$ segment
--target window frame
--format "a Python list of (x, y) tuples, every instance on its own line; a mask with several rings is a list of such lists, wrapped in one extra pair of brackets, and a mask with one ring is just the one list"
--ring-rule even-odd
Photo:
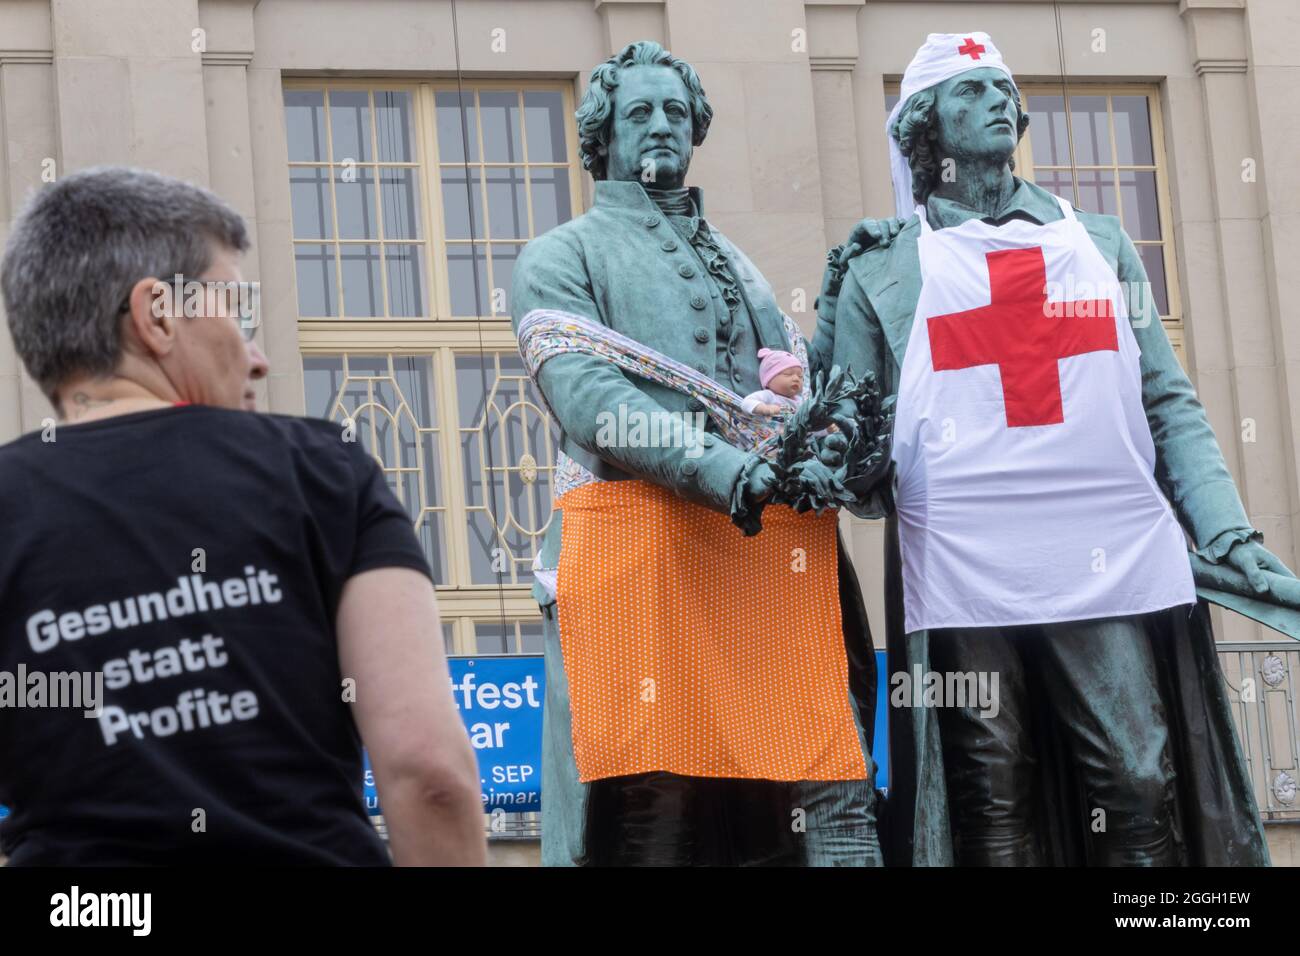
[[(335, 318), (315, 316), (298, 318), (300, 346), (329, 340), (329, 333), (359, 329), (397, 333), (391, 340), (401, 339), (420, 326), (477, 329), (481, 322), (509, 326), (509, 315), (452, 316), (447, 251), (446, 225), (441, 200), (441, 154), (438, 141), (436, 115), (436, 94), (461, 91), (474, 96), (478, 116), (478, 91), (531, 92), (560, 92), (562, 99), (570, 197), (570, 218), (575, 218), (585, 210), (576, 124), (570, 121), (575, 109), (574, 81), (522, 77), (515, 79), (474, 79), (458, 85), (455, 79), (438, 78), (414, 81), (387, 80), (382, 78), (348, 78), (297, 76), (282, 79), (283, 91), (406, 92), (411, 95), (416, 160), (409, 163), (379, 163), (378, 158), (364, 164), (416, 169), (423, 230), (424, 262), (428, 285), (425, 308), (429, 314), (422, 317), (369, 317)], [(285, 170), (297, 168), (336, 168), (342, 164), (291, 161), (285, 156)], [(537, 166), (556, 169), (557, 163), (485, 163), (481, 161), (467, 167)], [(330, 239), (293, 239), (291, 243), (338, 246), (338, 235)], [(531, 232), (533, 212), (531, 183), (526, 176), (524, 184)], [(480, 202), (486, 218), (488, 207), (486, 176), (480, 184)], [(325, 110), (327, 144), (332, 142), (330, 109)], [(342, 273), (336, 268), (336, 291), (342, 304)], [(330, 188), (330, 211), (337, 223), (337, 202)], [(372, 244), (413, 244), (401, 240), (375, 239)], [(520, 120), (521, 142), (527, 143), (526, 123)], [(475, 125), (482, 157), (482, 122)], [(488, 263), (488, 290), (493, 289), (490, 257)], [(487, 235), (474, 237), (473, 243), (489, 243)], [(387, 301), (387, 275), (381, 271)], [(469, 240), (454, 240), (451, 244), (469, 244)]]
[[(1118, 164), (1113, 108), (1107, 107), (1112, 164), (1106, 165), (1078, 164), (1074, 162), (1072, 133), (1070, 171), (1077, 199), (1078, 170), (1113, 172), (1119, 168), (1153, 172), (1156, 185), (1156, 202), (1161, 235), (1159, 243), (1152, 241), (1137, 244), (1161, 244), (1169, 312), (1160, 318), (1181, 359), (1183, 355), (1184, 314), (1174, 236), (1169, 166), (1165, 146), (1160, 87), (1156, 84), (1126, 83), (1078, 83), (1070, 81), (1067, 87), (1070, 95), (1105, 95), (1109, 98), (1115, 96), (1143, 96), (1147, 103), (1152, 143), (1153, 165)], [(1036, 167), (1032, 152), (1033, 124), (1016, 149), (1017, 172), (1034, 182)], [(1027, 82), (1019, 87), (1022, 95), (1064, 95), (1060, 82)], [(1116, 206), (1122, 220), (1123, 208), (1116, 186)]]
[[(300, 348), (301, 356), (333, 356), (345, 350), (354, 356), (389, 354), (395, 357), (411, 354), (429, 358), (433, 377), (433, 398), (437, 421), (427, 424), (437, 430), (438, 485), (443, 489), (445, 522), (443, 526), (444, 555), (449, 581), (435, 586), (443, 619), (452, 625), (458, 648), (473, 647), (473, 618), (523, 618), (538, 619), (541, 613), (531, 594), (532, 583), (473, 583), (470, 559), (470, 533), (467, 521), (469, 498), (465, 485), (460, 445), (462, 430), (457, 413), (460, 407), (456, 384), (456, 354), (490, 355), (496, 351), (516, 352), (517, 343), (510, 329), (497, 330), (498, 347), (494, 348), (471, 333), (458, 331), (453, 342), (444, 340), (421, 347), (411, 346), (382, 348), (369, 341), (357, 343), (351, 348)], [(540, 541), (556, 513), (553, 509), (537, 535), (534, 549), (540, 551)], [(539, 469), (554, 470), (554, 462), (538, 462)], [(471, 622), (463, 630), (457, 622), (461, 619)]]
[[(458, 85), (455, 79), (388, 80), (382, 77), (329, 77), (305, 76), (283, 77), (283, 91), (339, 91), (372, 93), (392, 91), (411, 94), (413, 163), (380, 164), (377, 151), (368, 166), (416, 168), (427, 286), (424, 317), (297, 317), (299, 357), (339, 355), (417, 355), (430, 357), (437, 422), (427, 423), (437, 428), (438, 480), (445, 502), (444, 547), (449, 583), (436, 586), (441, 621), (450, 628), (455, 655), (476, 657), (475, 621), (535, 622), (542, 618), (530, 583), (472, 583), (467, 518), (468, 493), (464, 481), (455, 358), (458, 353), (518, 352), (509, 314), (452, 317), (445, 222), (442, 205), (441, 161), (437, 133), (436, 94), (461, 91), (473, 96), (478, 116), (478, 91), (559, 92), (562, 98), (570, 200), (570, 219), (586, 211), (576, 125), (571, 121), (575, 107), (575, 81), (531, 77), (476, 79)], [(285, 155), (286, 190), (294, 168), (339, 168), (339, 162), (290, 161)], [(554, 169), (558, 163), (486, 163), (481, 160), (467, 167), (541, 166)], [(291, 234), (291, 245), (318, 244), (338, 249), (338, 236), (328, 240), (298, 239)], [(485, 228), (488, 205), (486, 175), (479, 185)], [(534, 214), (530, 180), (525, 177), (530, 233)], [(325, 109), (326, 136), (332, 150), (331, 110)], [(330, 213), (337, 223), (337, 202), (330, 187)], [(342, 273), (336, 268), (337, 296), (342, 304)], [(483, 154), (481, 121), (476, 124), (480, 158)], [(521, 142), (526, 143), (526, 122), (520, 113)], [(487, 244), (487, 235), (474, 237), (473, 242)], [(539, 462), (539, 466), (552, 468), (555, 462)], [(387, 275), (382, 271), (387, 304)], [(489, 256), (488, 290), (492, 288)], [(375, 130), (372, 111), (372, 150)], [(295, 284), (294, 309), (298, 309)]]

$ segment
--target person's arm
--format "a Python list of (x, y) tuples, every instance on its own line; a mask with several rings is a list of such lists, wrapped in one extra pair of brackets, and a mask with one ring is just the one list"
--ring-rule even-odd
[(485, 865), (486, 845), (477, 762), (452, 697), (433, 588), (428, 576), (406, 567), (381, 567), (354, 575), (344, 585), (336, 620), (341, 675), (355, 679), (356, 697), (352, 713), (370, 757), (381, 799), (394, 862), (399, 865)]
[(888, 248), (905, 224), (905, 219), (881, 219), (865, 218), (857, 223), (845, 243), (828, 251), (821, 290), (815, 304), (817, 322), (812, 341), (808, 345), (810, 374), (815, 378), (818, 370), (829, 374), (832, 363), (836, 309), (842, 283), (852, 259), (876, 247)]
[(847, 266), (840, 265), (840, 256), (844, 247), (835, 247), (827, 252), (827, 264), (824, 270), (821, 290), (815, 302), (816, 325), (812, 338), (807, 344), (809, 374), (812, 381), (816, 381), (819, 373), (829, 375), (834, 347), (835, 329), (834, 325), (837, 302)]
[(1174, 352), (1161, 322), (1143, 264), (1130, 238), (1121, 230), (1116, 273), (1125, 292), (1133, 332), (1139, 345), (1143, 403), (1156, 452), (1156, 479), (1192, 539), (1197, 553), (1211, 562), (1230, 564), (1240, 569), (1259, 593), (1269, 588), (1260, 569), (1290, 576), (1291, 572), (1260, 543), (1263, 535), (1252, 527), (1204, 409)]
[(1224, 462), (1219, 446), (1196, 393), (1175, 355), (1158, 314), (1143, 265), (1130, 239), (1121, 232), (1117, 266), (1118, 277), (1127, 297), (1130, 322), (1141, 353), (1142, 398), (1156, 452), (1156, 479), (1195, 541), (1198, 551), (1202, 551), (1223, 532), (1236, 531), (1246, 537), (1252, 530), (1234, 482)]
[[(571, 352), (548, 359), (539, 371), (539, 384), (565, 436), (582, 448), (632, 475), (668, 489), (686, 499), (724, 513), (732, 512), (730, 504), (752, 456), (715, 435), (707, 436), (689, 420), (683, 420), (681, 439), (656, 447), (639, 447), (601, 440), (607, 430), (602, 415), (618, 415), (623, 406), (630, 421), (638, 413), (647, 421), (660, 420), (669, 412), (638, 387), (611, 362), (595, 356)], [(528, 243), (513, 270), (512, 317), (516, 333), (524, 316), (533, 309), (552, 309), (603, 322), (579, 244), (572, 236), (552, 233)], [(683, 316), (663, 316), (662, 321), (682, 320)]]
[[(848, 270), (845, 275), (836, 301), (834, 318), (835, 336), (831, 357), (832, 363), (858, 376), (871, 372), (878, 387), (886, 389), (890, 381), (887, 365), (890, 360), (882, 326), (866, 293), (853, 270)], [(891, 467), (880, 481), (850, 509), (857, 517), (873, 518), (886, 516), (894, 508)]]

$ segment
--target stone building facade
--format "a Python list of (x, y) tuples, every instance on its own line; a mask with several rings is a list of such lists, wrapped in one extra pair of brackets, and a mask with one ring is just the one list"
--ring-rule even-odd
[[(945, 2), (918, 0), (152, 0), (5, 0), (0, 6), (0, 239), (32, 190), (70, 170), (110, 163), (150, 167), (212, 187), (248, 218), (254, 241), (244, 273), (262, 284), (260, 342), (272, 365), (260, 399), (272, 411), (354, 419), (410, 509), (437, 575), (447, 649), (462, 654), (527, 653), (540, 647), (536, 607), (529, 596), (532, 557), (548, 520), (555, 434), (523, 375), (508, 322), (509, 273), (521, 244), (590, 204), (591, 182), (578, 163), (572, 114), (592, 66), (632, 39), (654, 38), (696, 66), (717, 115), (690, 177), (706, 193), (708, 217), (742, 247), (770, 280), (783, 307), (810, 332), (824, 255), (861, 216), (892, 213), (883, 120), (905, 66), (926, 33), (983, 29), (994, 37), (1024, 90), (1032, 122), (1016, 170), (1090, 210), (1121, 215), (1152, 276), (1166, 326), (1203, 400), (1253, 521), (1276, 553), (1295, 568), (1300, 549), (1300, 314), (1293, 271), (1300, 258), (1300, 43), (1300, 6), (1293, 0), (1168, 0)], [(1260, 699), (1239, 705), (1277, 862), (1300, 861), (1300, 809), (1294, 804), (1297, 752), (1296, 688), (1300, 657), (1240, 618), (1219, 617), (1228, 682), (1259, 677)], [(52, 412), (0, 336), (0, 441), (38, 427)], [(883, 634), (880, 591), (882, 528), (844, 518), (877, 635)]]

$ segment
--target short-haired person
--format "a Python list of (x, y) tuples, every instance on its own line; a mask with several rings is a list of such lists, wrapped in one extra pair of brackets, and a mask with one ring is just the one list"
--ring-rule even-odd
[[(362, 741), (370, 753), (396, 862), (400, 864), (482, 864), (486, 852), (475, 759), (451, 696), (429, 569), (410, 522), (373, 458), (330, 422), (248, 412), (252, 381), (265, 374), (265, 359), (247, 347), (229, 290), (243, 294), (238, 257), (250, 244), (241, 218), (211, 192), (139, 169), (103, 168), (70, 175), (38, 193), (10, 235), (0, 279), (15, 350), (61, 416), (57, 426), (0, 446), (0, 673), (102, 673), (103, 693), (89, 717), (74, 707), (0, 706), (0, 799), (13, 813), (0, 827), (0, 846), (14, 864), (254, 863), (386, 864), (390, 857), (368, 821), (361, 795)], [(183, 300), (159, 283), (186, 289)]]

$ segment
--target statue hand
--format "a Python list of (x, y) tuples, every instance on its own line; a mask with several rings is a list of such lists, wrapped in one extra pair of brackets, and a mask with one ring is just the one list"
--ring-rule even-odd
[(1267, 593), (1270, 589), (1265, 571), (1271, 572), (1287, 577), (1296, 577), (1278, 558), (1256, 540), (1246, 540), (1234, 544), (1225, 557), (1224, 562), (1245, 574), (1250, 585), (1259, 594)]
[(770, 495), (772, 488), (776, 481), (776, 475), (771, 466), (766, 464), (761, 464), (753, 470), (746, 483), (745, 490), (745, 496), (750, 503), (756, 504), (763, 501)]
[(819, 457), (821, 461), (831, 467), (836, 468), (843, 463), (844, 457), (849, 449), (849, 442), (839, 430), (837, 426), (832, 424), (827, 430), (828, 434), (823, 438), (820, 444)]
[(798, 462), (788, 477), (782, 498), (798, 513), (815, 510), (820, 514), (824, 508), (836, 505), (844, 495), (840, 469), (837, 462), (829, 462), (822, 458), (813, 456)]
[(855, 257), (876, 246), (888, 247), (901, 230), (905, 219), (879, 219), (865, 218), (854, 227), (847, 242), (828, 251), (822, 287), (815, 307), (819, 316), (829, 321), (833, 319), (834, 305), (850, 261)]
[(846, 265), (849, 260), (875, 246), (888, 247), (901, 230), (905, 222), (905, 219), (882, 219), (864, 218), (853, 229), (840, 254), (840, 265)]

